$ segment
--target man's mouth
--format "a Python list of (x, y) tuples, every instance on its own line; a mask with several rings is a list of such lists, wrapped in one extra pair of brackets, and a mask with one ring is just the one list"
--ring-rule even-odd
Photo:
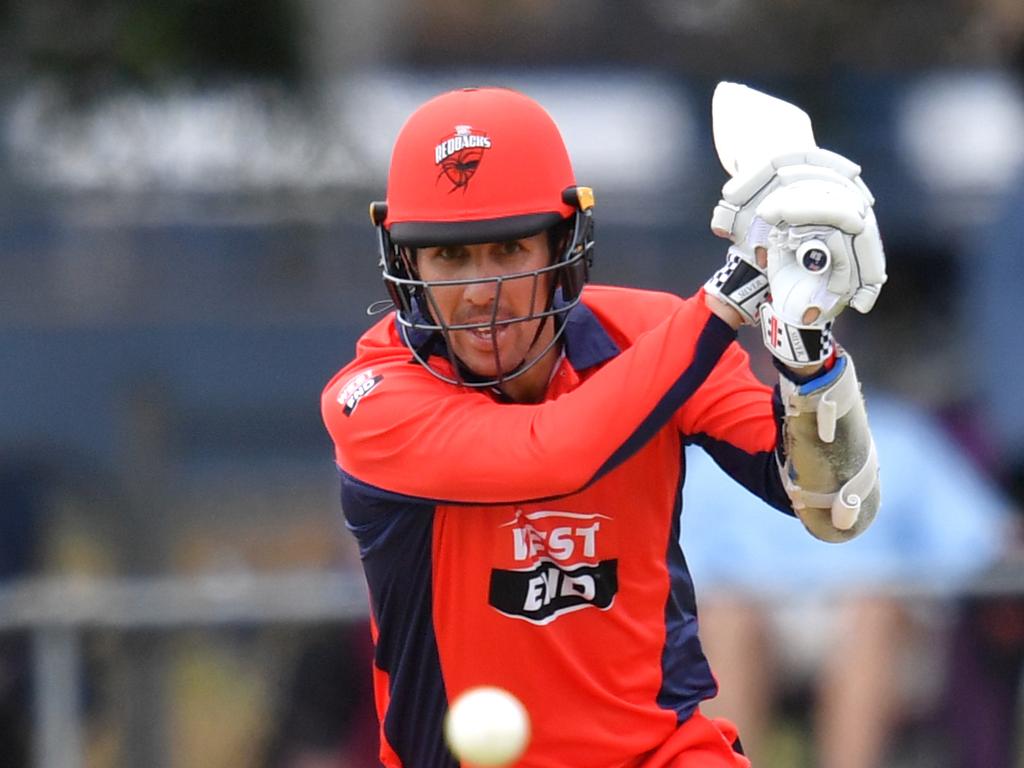
[(478, 346), (482, 349), (489, 351), (497, 344), (508, 334), (509, 330), (508, 326), (501, 325), (470, 329), (465, 332), (474, 343), (474, 346)]

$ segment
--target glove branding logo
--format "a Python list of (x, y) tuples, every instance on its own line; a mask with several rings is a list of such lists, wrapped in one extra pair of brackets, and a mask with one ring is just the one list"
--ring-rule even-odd
[(825, 244), (817, 240), (813, 240), (802, 244), (797, 248), (796, 255), (800, 265), (804, 270), (810, 273), (815, 274), (823, 272), (829, 267), (830, 261), (830, 254), (829, 250)]
[(541, 511), (526, 513), (519, 511), (513, 520), (501, 526), (510, 529), (512, 558), (521, 567), (491, 570), (489, 604), (507, 616), (524, 619), (535, 624), (547, 624), (564, 614), (592, 606), (601, 609), (610, 608), (618, 588), (616, 559), (599, 559), (601, 522), (612, 519), (604, 515), (554, 511)]
[(437, 178), (446, 177), (452, 184), (452, 191), (461, 188), (465, 190), (483, 158), (484, 151), (493, 146), (490, 137), (481, 131), (475, 131), (470, 125), (456, 125), (453, 133), (435, 146), (434, 157), (435, 165), (441, 166)]
[(350, 416), (363, 398), (370, 394), (375, 387), (379, 384), (383, 377), (382, 375), (374, 375), (372, 369), (368, 369), (354, 376), (345, 386), (338, 395), (337, 402), (343, 406), (343, 412), (345, 416)]

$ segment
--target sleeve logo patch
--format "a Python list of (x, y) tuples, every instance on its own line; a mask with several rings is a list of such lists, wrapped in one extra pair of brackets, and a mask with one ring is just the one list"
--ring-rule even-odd
[(340, 392), (336, 401), (343, 406), (343, 412), (345, 416), (350, 416), (355, 410), (361, 400), (372, 392), (373, 390), (383, 379), (383, 375), (374, 375), (372, 369), (367, 369), (353, 377)]

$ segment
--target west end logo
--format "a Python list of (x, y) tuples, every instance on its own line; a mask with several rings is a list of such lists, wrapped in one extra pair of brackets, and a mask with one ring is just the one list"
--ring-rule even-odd
[(337, 402), (343, 406), (343, 412), (345, 416), (350, 416), (355, 410), (362, 398), (366, 396), (379, 384), (383, 377), (382, 375), (374, 375), (372, 369), (367, 369), (354, 376), (345, 386), (337, 397)]
[(456, 125), (453, 133), (444, 139), (435, 146), (435, 165), (440, 167), (437, 178), (446, 177), (452, 184), (452, 191), (466, 188), (470, 180), (475, 173), (483, 157), (484, 151), (492, 146), (491, 138), (481, 131), (474, 131), (470, 125)]
[(510, 529), (513, 561), (522, 566), (509, 569), (492, 569), (488, 602), (501, 613), (537, 624), (547, 624), (563, 614), (590, 607), (605, 609), (610, 607), (617, 592), (617, 559), (601, 559), (601, 531), (603, 522), (612, 519), (604, 515), (553, 511), (539, 511), (529, 513), (517, 512), (515, 519), (501, 526)]

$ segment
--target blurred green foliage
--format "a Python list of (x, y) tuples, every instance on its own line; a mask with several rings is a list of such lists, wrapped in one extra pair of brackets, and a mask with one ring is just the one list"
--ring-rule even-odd
[(126, 73), (145, 81), (179, 75), (198, 80), (223, 77), (246, 76), (292, 79), (298, 75), (300, 67), (297, 13), (293, 5), (284, 0), (125, 0), (126, 11), (115, 40), (115, 61)]
[(301, 75), (301, 16), (295, 0), (98, 0), (0, 0), (0, 20), (7, 16), (8, 32), (22, 59), (22, 70), (54, 77), (80, 90), (117, 81), (145, 87), (184, 81), (201, 84), (227, 79), (248, 78), (294, 81)]

